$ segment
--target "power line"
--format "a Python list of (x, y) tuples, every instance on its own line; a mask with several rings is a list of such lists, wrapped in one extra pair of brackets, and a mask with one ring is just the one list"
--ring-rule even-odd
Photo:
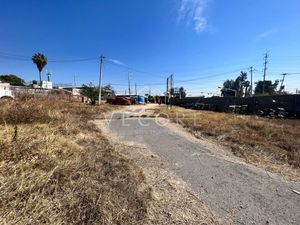
[(160, 78), (164, 78), (164, 76), (149, 72), (140, 70), (138, 69), (136, 69), (130, 66), (127, 66), (127, 65), (114, 62), (114, 60), (106, 61), (109, 63), (112, 65), (113, 65), (124, 68), (127, 70), (125, 71), (129, 71), (129, 70), (139, 74), (145, 74), (155, 76)]
[(52, 59), (48, 60), (49, 62), (58, 63), (69, 63), (78, 62), (91, 61), (95, 61), (99, 59), (97, 58), (92, 57), (92, 58), (76, 59), (64, 59), (66, 60), (58, 59)]
[[(8, 53), (2, 52), (0, 52), (0, 58), (7, 59), (15, 60), (20, 61), (32, 61), (31, 57), (22, 55)], [(77, 62), (90, 61), (94, 61), (98, 59), (98, 57), (89, 57), (91, 58), (74, 59), (54, 59), (50, 58), (49, 57), (48, 62), (57, 63), (68, 63)]]
[[(193, 79), (183, 80), (176, 81), (176, 83), (189, 83), (193, 81), (203, 80), (214, 77), (225, 75), (231, 73), (238, 72), (242, 70), (249, 69), (247, 68), (241, 68), (243, 69), (234, 70), (226, 72), (218, 73), (205, 76), (204, 76), (197, 78)], [(136, 86), (152, 86), (161, 85), (165, 85), (165, 82), (156, 82), (158, 83), (154, 83), (140, 84)], [(113, 85), (126, 86), (128, 85), (118, 84), (111, 84)]]
[(213, 74), (197, 78), (193, 79), (183, 80), (176, 81), (176, 83), (181, 83), (190, 82), (194, 81), (201, 80), (213, 77), (224, 75), (231, 73), (239, 72), (248, 68), (243, 68), (241, 69), (240, 69), (232, 71), (225, 72)]

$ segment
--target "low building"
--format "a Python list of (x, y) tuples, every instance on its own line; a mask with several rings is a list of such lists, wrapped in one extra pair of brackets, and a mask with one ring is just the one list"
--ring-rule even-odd
[(13, 96), (12, 92), (10, 88), (10, 84), (8, 83), (0, 83), (0, 98), (7, 97), (13, 97)]
[(42, 88), (45, 89), (53, 89), (53, 86), (52, 81), (42, 81)]
[(72, 88), (72, 95), (75, 96), (81, 96), (81, 89), (79, 88)]

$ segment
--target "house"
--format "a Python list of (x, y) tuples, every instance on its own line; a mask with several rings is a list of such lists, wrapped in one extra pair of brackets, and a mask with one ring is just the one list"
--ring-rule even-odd
[(0, 98), (3, 98), (8, 97), (13, 98), (13, 96), (12, 92), (10, 88), (10, 84), (8, 83), (1, 83), (0, 81)]

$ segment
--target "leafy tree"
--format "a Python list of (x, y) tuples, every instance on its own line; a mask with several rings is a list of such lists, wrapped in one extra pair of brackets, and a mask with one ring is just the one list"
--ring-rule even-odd
[(85, 84), (83, 84), (80, 92), (81, 94), (87, 97), (93, 101), (94, 101), (99, 98), (99, 89), (92, 85), (94, 84), (91, 83), (87, 85)]
[[(82, 85), (81, 91), (80, 93), (85, 96), (92, 100), (90, 101), (94, 101), (98, 100), (99, 96), (99, 88), (95, 86), (91, 83), (87, 85), (86, 84)], [(107, 96), (107, 94), (115, 94), (115, 93), (111, 85), (107, 85), (107, 86), (102, 87), (101, 92), (101, 96)]]
[(172, 96), (176, 95), (176, 88), (171, 88), (170, 91), (170, 95)]
[(245, 97), (247, 97), (251, 95), (250, 90), (250, 86), (251, 86), (249, 81), (245, 81), (244, 83), (245, 91)]
[(48, 59), (44, 55), (40, 53), (35, 53), (37, 54), (33, 55), (32, 60), (34, 64), (36, 64), (37, 67), (39, 71), (39, 75), (40, 85), (42, 84), (42, 80), (41, 73), (43, 69), (48, 62)]
[[(265, 94), (275, 94), (279, 83), (279, 80), (275, 80), (274, 84), (271, 80), (267, 80), (268, 81), (265, 81), (264, 95)], [(263, 94), (263, 84), (264, 82), (262, 81), (258, 81), (257, 83), (256, 81), (255, 94), (258, 95)]]
[(11, 74), (7, 75), (0, 75), (0, 81), (4, 83), (11, 83), (9, 84), (19, 86), (23, 86), (25, 85), (25, 81), (21, 78), (15, 75)]
[(240, 97), (247, 96), (249, 91), (249, 89), (248, 91), (250, 84), (248, 80), (247, 82), (247, 73), (242, 71), (241, 71), (240, 75), (234, 80), (227, 80), (223, 83), (223, 87), (221, 90), (222, 95), (225, 96), (228, 91), (232, 91), (232, 90), (236, 91), (236, 96)]
[(102, 95), (106, 95), (107, 97), (108, 94), (115, 95), (115, 92), (113, 88), (109, 83), (108, 85), (104, 86), (101, 91)]
[(186, 96), (186, 90), (181, 86), (179, 89), (179, 95), (181, 98), (185, 98)]
[(172, 88), (170, 90), (170, 95), (175, 98), (185, 98), (186, 96), (186, 89), (185, 91), (184, 87), (181, 86), (179, 89), (178, 87)]
[(242, 97), (244, 96), (244, 90), (247, 79), (247, 73), (242, 71), (241, 71), (240, 75), (236, 78), (235, 83), (235, 90), (237, 90), (237, 96)]

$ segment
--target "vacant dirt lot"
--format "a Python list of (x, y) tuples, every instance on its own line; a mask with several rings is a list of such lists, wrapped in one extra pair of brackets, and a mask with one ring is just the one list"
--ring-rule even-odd
[(231, 150), (234, 154), (246, 160), (246, 162), (252, 163), (268, 170), (286, 175), (295, 180), (300, 180), (300, 120), (286, 120), (263, 118), (255, 116), (243, 115), (238, 115), (205, 111), (193, 110), (176, 107), (169, 109), (164, 106), (156, 109), (155, 114), (162, 113), (161, 116), (169, 118), (174, 122), (177, 122), (186, 128), (198, 138), (207, 138), (224, 146)]
[(26, 99), (22, 101), (0, 102), (0, 211), (0, 224), (135, 224), (146, 223), (148, 219), (147, 211), (152, 197), (152, 191), (147, 184), (142, 171), (124, 156), (119, 154), (96, 126), (88, 121), (115, 108), (108, 106), (94, 107), (76, 103), (60, 102), (42, 99)]
[[(107, 105), (97, 106), (90, 106), (78, 103), (65, 102), (43, 99), (32, 99), (32, 96), (24, 96), (19, 101), (0, 101), (0, 224), (150, 224), (222, 224), (204, 204), (186, 190), (184, 186), (174, 175), (170, 175), (159, 160), (152, 155), (145, 158), (139, 149), (117, 144), (102, 132), (91, 120), (105, 118), (105, 114), (118, 108)], [(148, 164), (146, 168), (145, 163), (145, 159)], [(166, 170), (161, 173), (160, 169)], [(189, 208), (184, 207), (189, 204)]]

